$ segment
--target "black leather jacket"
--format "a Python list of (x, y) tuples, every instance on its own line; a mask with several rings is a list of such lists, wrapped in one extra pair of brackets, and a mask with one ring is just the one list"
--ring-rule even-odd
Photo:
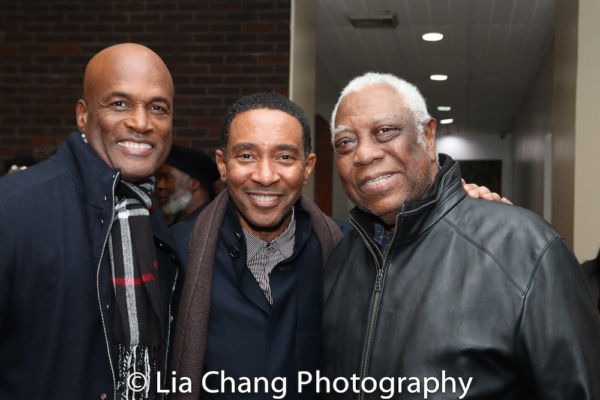
[[(600, 319), (585, 278), (574, 255), (562, 237), (537, 215), (518, 207), (495, 202), (473, 200), (463, 191), (458, 163), (440, 154), (443, 165), (427, 198), (408, 203), (397, 218), (395, 234), (386, 257), (374, 240), (374, 217), (357, 209), (352, 210), (350, 221), (355, 229), (341, 241), (330, 257), (325, 271), (324, 288), (322, 376), (347, 379), (349, 388), (338, 395), (332, 386), (323, 398), (494, 399), (548, 399), (573, 400), (600, 399)], [(367, 392), (379, 385), (373, 393), (354, 393), (352, 377), (354, 373), (359, 390), (362, 382)], [(344, 389), (343, 382), (338, 380), (337, 389)], [(328, 390), (322, 383), (321, 392)]]

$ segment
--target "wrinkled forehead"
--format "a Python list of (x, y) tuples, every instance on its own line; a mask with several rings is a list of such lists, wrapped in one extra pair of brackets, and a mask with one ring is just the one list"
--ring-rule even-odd
[(352, 115), (358, 115), (369, 116), (372, 118), (381, 118), (385, 115), (397, 114), (401, 112), (407, 112), (406, 105), (402, 95), (399, 94), (395, 88), (385, 84), (373, 84), (349, 93), (341, 100), (337, 111), (335, 124), (337, 125), (338, 121)]

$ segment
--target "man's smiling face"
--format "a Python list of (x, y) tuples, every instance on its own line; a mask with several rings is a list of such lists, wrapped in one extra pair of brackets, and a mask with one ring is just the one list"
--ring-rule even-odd
[(84, 98), (79, 100), (77, 107), (77, 121), (80, 131), (84, 133), (92, 149), (112, 168), (121, 168), (124, 180), (139, 181), (152, 175), (166, 159), (170, 149), (172, 137), (172, 113), (173, 83), (167, 68), (157, 55), (142, 46), (128, 44), (109, 48), (101, 52), (89, 62), (84, 81)]
[(376, 84), (348, 94), (341, 101), (335, 118), (334, 143), (336, 151), (336, 161), (346, 195), (359, 207), (379, 217), (388, 225), (394, 225), (396, 216), (406, 201), (424, 197), (432, 185), (437, 169), (435, 146), (435, 120), (430, 120), (424, 127), (424, 137), (419, 141), (419, 128), (412, 113), (406, 106), (401, 95), (391, 86), (384, 84)]
[(229, 194), (235, 204), (242, 226), (255, 236), (267, 241), (274, 239), (286, 229), (291, 219), (292, 208), (301, 195), (302, 188), (308, 181), (317, 157), (312, 153), (306, 158), (304, 154), (302, 127), (298, 119), (283, 111), (270, 109), (256, 109), (240, 113), (232, 120), (225, 154), (219, 149), (216, 153), (217, 165), (221, 174), (221, 179), (227, 182)]

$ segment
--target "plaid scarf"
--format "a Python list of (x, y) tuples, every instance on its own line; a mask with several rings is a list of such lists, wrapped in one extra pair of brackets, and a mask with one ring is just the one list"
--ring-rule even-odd
[[(111, 281), (113, 289), (113, 334), (117, 359), (117, 391), (119, 399), (156, 399), (156, 371), (164, 371), (162, 356), (165, 350), (165, 341), (162, 323), (159, 278), (154, 243), (148, 209), (153, 205), (150, 198), (154, 183), (150, 181), (137, 185), (122, 180), (117, 189), (117, 202), (113, 224), (110, 231), (109, 250), (111, 265)], [(145, 381), (145, 388), (140, 391), (133, 391), (141, 386)], [(131, 381), (135, 373), (136, 380)]]

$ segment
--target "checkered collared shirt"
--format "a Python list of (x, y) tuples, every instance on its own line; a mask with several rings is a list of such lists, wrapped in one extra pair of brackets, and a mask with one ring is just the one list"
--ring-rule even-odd
[(295, 231), (296, 225), (294, 211), (292, 211), (292, 217), (289, 225), (284, 232), (272, 241), (266, 242), (256, 237), (244, 229), (247, 247), (247, 265), (271, 305), (273, 303), (269, 280), (269, 276), (274, 267), (280, 262), (290, 257), (293, 253), (295, 241)]

